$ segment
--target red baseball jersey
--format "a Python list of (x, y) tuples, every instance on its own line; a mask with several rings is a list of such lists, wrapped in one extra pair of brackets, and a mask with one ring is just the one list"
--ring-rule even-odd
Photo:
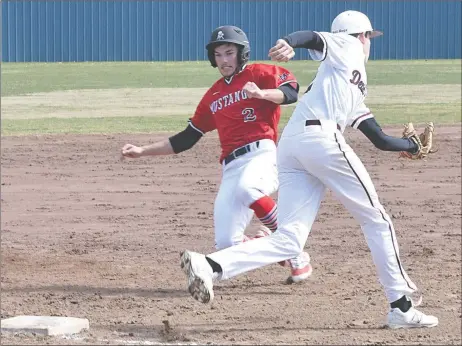
[(206, 92), (199, 104), (194, 115), (189, 121), (191, 126), (203, 134), (217, 129), (222, 150), (220, 162), (234, 150), (249, 143), (263, 139), (270, 139), (276, 142), (281, 110), (279, 105), (267, 100), (249, 98), (242, 89), (247, 82), (253, 82), (261, 89), (274, 89), (286, 84), (290, 83), (297, 87), (296, 78), (286, 69), (279, 66), (264, 64), (251, 64), (246, 66), (229, 80), (221, 78)]

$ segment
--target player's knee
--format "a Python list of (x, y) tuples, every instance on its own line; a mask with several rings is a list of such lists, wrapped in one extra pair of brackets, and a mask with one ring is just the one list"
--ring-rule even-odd
[(383, 208), (384, 207), (379, 206), (375, 208), (371, 208), (367, 212), (356, 215), (355, 218), (360, 223), (361, 227), (367, 227), (373, 225), (383, 224), (387, 224), (391, 221), (388, 215)]
[(246, 180), (243, 178), (237, 183), (233, 191), (233, 195), (236, 200), (241, 204), (247, 206), (251, 205), (254, 202), (265, 196), (270, 195), (276, 191), (277, 191), (278, 185), (277, 174), (273, 180), (267, 178), (259, 180), (251, 181)]
[(234, 190), (234, 198), (240, 202), (238, 203), (244, 204), (248, 203), (253, 200), (252, 195), (251, 188), (250, 188), (244, 184), (240, 183), (238, 184), (237, 184)]

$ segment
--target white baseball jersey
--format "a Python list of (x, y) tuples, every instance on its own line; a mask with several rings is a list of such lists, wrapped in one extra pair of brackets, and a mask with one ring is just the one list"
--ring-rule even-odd
[(367, 76), (365, 68), (365, 57), (361, 42), (355, 37), (342, 33), (334, 34), (326, 32), (318, 32), (324, 43), (324, 51), (309, 50), (311, 57), (317, 61), (322, 61), (315, 78), (309, 87), (309, 91), (300, 99), (288, 125), (297, 125), (306, 120), (331, 120), (340, 125), (343, 130), (347, 124), (356, 128), (360, 122), (373, 116), (368, 108), (364, 105), (364, 100), (367, 94)]
[[(284, 129), (278, 144), (277, 159), (279, 181), (278, 202), (278, 230), (270, 236), (243, 243), (207, 256), (222, 267), (221, 279), (226, 279), (271, 263), (279, 262), (298, 255), (304, 247), (323, 198), (326, 188), (330, 189), (361, 226), (372, 255), (381, 282), (390, 303), (414, 292), (417, 288), (407, 275), (401, 263), (395, 230), (391, 219), (381, 204), (373, 183), (364, 165), (345, 140), (337, 125), (343, 130), (347, 125), (357, 127), (364, 120), (373, 116), (363, 103), (367, 93), (366, 85), (365, 58), (361, 42), (357, 38), (344, 34), (319, 33), (324, 41), (324, 52), (310, 51), (311, 57), (322, 62), (310, 89), (300, 100), (288, 124)], [(320, 124), (306, 124), (306, 120), (319, 120)]]

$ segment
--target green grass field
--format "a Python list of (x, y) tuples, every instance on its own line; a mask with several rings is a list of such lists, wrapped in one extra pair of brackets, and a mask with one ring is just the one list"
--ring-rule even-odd
[[(219, 77), (218, 71), (210, 67), (209, 62), (173, 62), (169, 63), (153, 62), (109, 62), (101, 63), (92, 62), (88, 63), (2, 63), (2, 135), (57, 133), (126, 133), (168, 131), (176, 131), (182, 129), (191, 115), (205, 90)], [(368, 82), (369, 94), (366, 102), (382, 125), (400, 124), (410, 120), (418, 124), (430, 120), (442, 124), (460, 123), (461, 119), (461, 60), (456, 60), (413, 61), (371, 61), (368, 65)], [(319, 64), (311, 61), (294, 61), (284, 65), (295, 74), (304, 90), (314, 77)], [(283, 107), (282, 127), (287, 120), (294, 107)]]

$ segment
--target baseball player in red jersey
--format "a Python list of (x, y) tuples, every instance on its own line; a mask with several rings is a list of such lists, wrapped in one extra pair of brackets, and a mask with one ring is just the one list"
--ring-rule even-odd
[[(185, 130), (160, 142), (141, 147), (126, 143), (122, 150), (122, 156), (130, 158), (174, 154), (187, 150), (197, 143), (204, 134), (217, 129), (222, 150), (219, 160), (223, 168), (222, 180), (214, 205), (215, 244), (217, 249), (223, 249), (250, 240), (244, 233), (254, 214), (259, 218), (263, 225), (261, 229), (254, 238), (259, 238), (270, 234), (277, 229), (277, 205), (270, 195), (276, 191), (279, 185), (276, 158), (276, 147), (278, 126), (281, 112), (280, 105), (297, 102), (299, 86), (294, 76), (286, 69), (278, 66), (265, 64), (249, 64), (250, 46), (246, 35), (240, 28), (233, 26), (221, 26), (214, 30), (206, 47), (211, 65), (218, 68), (222, 76), (204, 95)], [(279, 263), (291, 267), (289, 282), (298, 282), (307, 278), (312, 271), (307, 252), (302, 252), (298, 257)]]

